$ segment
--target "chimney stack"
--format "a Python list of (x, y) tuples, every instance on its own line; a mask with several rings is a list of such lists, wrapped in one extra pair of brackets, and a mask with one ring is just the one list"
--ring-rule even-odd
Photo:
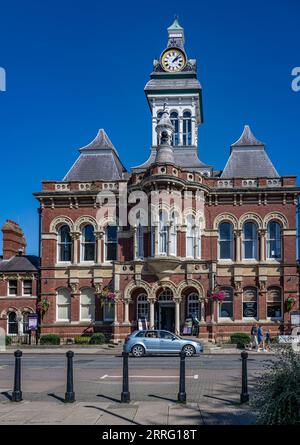
[(23, 232), (19, 225), (15, 222), (11, 220), (7, 220), (5, 224), (4, 224), (2, 228), (3, 236), (3, 259), (8, 260), (14, 256), (17, 255), (25, 254), (26, 242)]

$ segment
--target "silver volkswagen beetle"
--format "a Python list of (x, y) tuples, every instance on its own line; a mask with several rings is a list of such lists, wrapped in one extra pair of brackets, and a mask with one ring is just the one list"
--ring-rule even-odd
[(146, 354), (167, 353), (177, 353), (184, 351), (187, 357), (203, 352), (203, 347), (201, 343), (196, 341), (182, 338), (168, 331), (162, 330), (138, 330), (140, 331), (135, 331), (126, 337), (123, 348), (124, 352), (130, 353), (135, 357), (140, 357)]

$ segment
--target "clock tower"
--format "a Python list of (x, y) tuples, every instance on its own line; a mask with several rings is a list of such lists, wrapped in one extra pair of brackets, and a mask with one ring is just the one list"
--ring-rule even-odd
[(198, 155), (198, 127), (203, 121), (202, 96), (202, 89), (197, 77), (196, 59), (189, 59), (184, 48), (185, 41), (184, 30), (180, 25), (176, 17), (174, 22), (168, 29), (168, 41), (167, 46), (162, 52), (159, 58), (154, 60), (153, 67), (149, 82), (145, 85), (145, 92), (152, 115), (152, 144), (150, 157), (146, 163), (133, 169), (136, 171), (149, 166), (154, 160), (159, 142), (156, 127), (163, 114), (164, 106), (167, 105), (170, 115), (170, 119), (174, 128), (171, 144), (173, 148), (175, 163), (179, 166), (189, 170), (198, 171), (207, 176), (212, 175), (212, 168), (199, 160)]

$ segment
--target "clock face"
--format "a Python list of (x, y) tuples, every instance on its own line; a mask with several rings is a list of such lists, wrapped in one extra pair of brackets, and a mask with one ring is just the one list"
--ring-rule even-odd
[(176, 72), (181, 71), (184, 67), (186, 63), (186, 58), (183, 52), (180, 50), (176, 48), (169, 48), (162, 54), (161, 61), (163, 68), (167, 71), (172, 72)]

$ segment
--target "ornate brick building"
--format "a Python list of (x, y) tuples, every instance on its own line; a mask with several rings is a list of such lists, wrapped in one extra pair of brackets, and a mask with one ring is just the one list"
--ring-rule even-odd
[[(168, 43), (159, 60), (155, 60), (153, 71), (145, 90), (151, 113), (152, 141), (150, 156), (145, 163), (127, 172), (119, 158), (117, 151), (102, 128), (90, 144), (80, 149), (80, 155), (62, 181), (44, 181), (42, 191), (34, 194), (40, 203), (42, 222), (41, 242), (42, 246), (41, 298), (50, 301), (49, 309), (43, 318), (42, 333), (55, 332), (64, 337), (71, 337), (85, 332), (102, 331), (111, 333), (115, 339), (121, 339), (137, 327), (139, 319), (145, 319), (152, 326), (182, 333), (186, 319), (197, 316), (200, 322), (199, 337), (206, 338), (242, 331), (249, 332), (254, 321), (264, 324), (275, 333), (290, 331), (290, 315), (298, 306), (298, 275), (296, 257), (296, 206), (299, 192), (295, 176), (280, 176), (270, 160), (264, 144), (254, 137), (249, 127), (245, 126), (241, 136), (230, 148), (230, 156), (223, 170), (218, 171), (198, 159), (198, 127), (203, 122), (202, 89), (197, 77), (196, 60), (188, 59), (184, 46), (184, 31), (176, 19), (168, 29)], [(226, 297), (220, 301), (214, 297), (221, 294)]]
[(2, 228), (3, 236), (3, 255), (0, 259), (0, 327), (9, 335), (26, 336), (28, 327), (28, 314), (36, 312), (38, 273), (39, 262), (38, 257), (25, 254), (26, 243), (23, 232), (19, 225), (13, 221), (7, 220)]

